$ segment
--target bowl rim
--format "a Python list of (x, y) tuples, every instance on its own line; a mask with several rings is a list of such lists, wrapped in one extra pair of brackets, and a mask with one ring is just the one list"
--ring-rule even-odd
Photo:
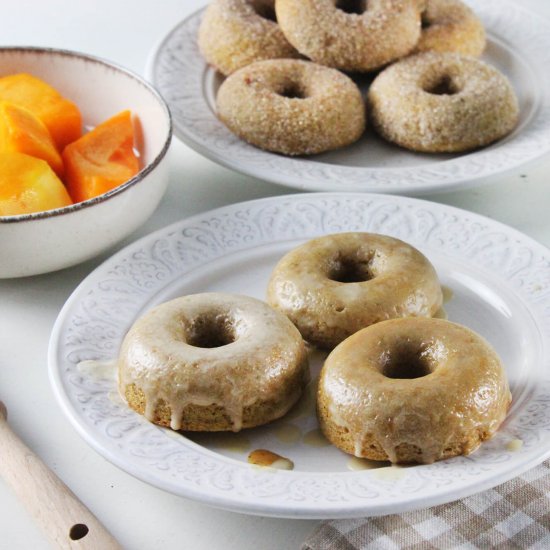
[(32, 46), (0, 46), (0, 55), (5, 52), (38, 53), (52, 54), (64, 57), (71, 57), (93, 62), (116, 70), (128, 76), (147, 89), (155, 98), (164, 111), (168, 125), (168, 132), (163, 146), (154, 159), (129, 180), (105, 193), (87, 200), (59, 208), (31, 213), (6, 216), (0, 216), (0, 224), (24, 222), (40, 219), (45, 219), (75, 212), (108, 200), (132, 187), (154, 170), (164, 158), (170, 146), (173, 135), (173, 122), (171, 112), (165, 100), (153, 85), (136, 73), (116, 63), (101, 57), (77, 51), (59, 48)]

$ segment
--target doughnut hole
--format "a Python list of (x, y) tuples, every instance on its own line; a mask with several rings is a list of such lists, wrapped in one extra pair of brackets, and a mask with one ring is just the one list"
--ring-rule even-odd
[(305, 99), (307, 96), (305, 90), (299, 83), (293, 82), (287, 85), (277, 92), (280, 96), (290, 99)]
[(423, 86), (424, 91), (430, 94), (435, 95), (455, 95), (461, 91), (461, 87), (452, 76), (448, 74), (445, 74), (438, 77), (439, 78), (432, 79)]
[(274, 90), (276, 94), (288, 99), (306, 99), (310, 94), (306, 83), (298, 77), (287, 78), (277, 83)]
[(204, 313), (196, 318), (193, 323), (186, 331), (186, 343), (192, 346), (202, 348), (216, 348), (231, 344), (236, 341), (237, 337), (234, 320), (228, 313), (211, 312), (213, 313)]
[(367, 11), (368, 7), (368, 0), (337, 0), (335, 4), (336, 8), (346, 13), (351, 14), (356, 14), (360, 15)]
[(374, 279), (376, 275), (373, 263), (374, 254), (370, 253), (364, 256), (358, 254), (340, 255), (329, 262), (327, 277), (333, 281), (341, 283), (350, 283), (365, 282)]
[(373, 279), (374, 277), (370, 268), (370, 262), (365, 262), (357, 261), (353, 259), (345, 258), (336, 262), (329, 276), (331, 280), (342, 283), (352, 283), (369, 281)]
[(261, 17), (270, 21), (277, 22), (276, 14), (273, 0), (251, 0), (250, 4), (255, 13)]
[(381, 373), (388, 378), (397, 379), (412, 379), (424, 377), (434, 372), (438, 365), (437, 358), (441, 355), (435, 351), (431, 344), (413, 342), (407, 339), (406, 341), (397, 343), (381, 357)]
[(421, 15), (421, 29), (424, 30), (432, 26), (433, 22), (431, 18), (428, 15), (426, 11), (423, 11)]

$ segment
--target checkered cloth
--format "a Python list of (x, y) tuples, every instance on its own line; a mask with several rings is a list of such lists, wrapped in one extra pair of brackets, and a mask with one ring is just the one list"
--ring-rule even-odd
[(405, 550), (458, 549), (462, 550), (498, 548), (507, 549), (550, 549), (550, 460), (522, 475), (495, 488), (455, 502), (423, 510), (388, 516), (358, 519), (327, 521), (320, 524), (302, 546), (302, 550)]

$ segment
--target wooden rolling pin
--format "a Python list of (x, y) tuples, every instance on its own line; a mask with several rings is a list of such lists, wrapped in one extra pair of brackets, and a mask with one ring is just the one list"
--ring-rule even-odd
[(5, 405), (0, 401), (0, 474), (11, 487), (46, 534), (54, 548), (76, 550), (118, 550), (122, 548), (91, 512), (83, 505), (69, 488), (26, 446), (10, 428), (7, 422), (7, 413)]

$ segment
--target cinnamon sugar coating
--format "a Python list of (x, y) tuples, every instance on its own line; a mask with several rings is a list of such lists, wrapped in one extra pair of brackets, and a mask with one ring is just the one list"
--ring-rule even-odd
[(509, 80), (496, 69), (477, 59), (450, 53), (427, 52), (407, 58), (392, 65), (379, 74), (370, 87), (368, 94), (368, 108), (374, 127), (385, 139), (412, 150), (424, 152), (461, 152), (490, 144), (511, 132), (517, 124), (519, 113), (518, 101)]
[(432, 51), (443, 52), (452, 52), (477, 57), (481, 55), (486, 45), (486, 36), (482, 22), (469, 7), (460, 0), (427, 0), (425, 10), (422, 14), (423, 29), (419, 41), (414, 52)]
[(424, 4), (418, 0), (370, 0), (366, 1), (348, 0), (276, 0), (276, 13), (279, 24), (288, 41), (301, 53), (318, 63), (347, 71), (373, 71), (411, 52), (418, 41), (421, 29), (420, 12)]
[(345, 146), (354, 142), (362, 135), (366, 122), (364, 102), (358, 87), (351, 79), (339, 71), (301, 60), (270, 60), (253, 63), (228, 76), (218, 91), (217, 100), (218, 117), (239, 137), (260, 148), (289, 155), (313, 154)]
[(325, 436), (340, 449), (358, 457), (402, 463), (428, 463), (462, 454), (470, 454), (484, 441), (492, 437), (505, 418), (511, 397), (504, 369), (497, 354), (485, 340), (466, 327), (440, 319), (408, 318), (382, 322), (359, 331), (339, 345), (328, 357), (321, 372), (318, 393), (318, 417)]
[(274, 0), (214, 0), (206, 10), (200, 27), (198, 40), (200, 49), (207, 62), (223, 74), (228, 75), (240, 68), (258, 60), (281, 58), (294, 58), (299, 56), (298, 52), (294, 49), (286, 39), (274, 18)]

